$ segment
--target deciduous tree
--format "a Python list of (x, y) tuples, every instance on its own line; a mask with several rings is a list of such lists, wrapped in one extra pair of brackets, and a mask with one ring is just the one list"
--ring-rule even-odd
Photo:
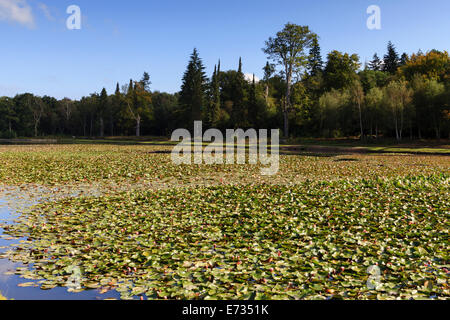
[(287, 138), (289, 135), (289, 131), (288, 114), (291, 108), (291, 91), (293, 75), (302, 71), (307, 65), (309, 55), (305, 51), (312, 48), (314, 41), (317, 37), (316, 33), (311, 32), (308, 26), (301, 26), (289, 23), (284, 26), (283, 30), (277, 33), (275, 37), (271, 37), (266, 41), (266, 45), (263, 50), (269, 57), (272, 60), (283, 67), (284, 74), (286, 82), (286, 87), (285, 102), (283, 106), (284, 130), (284, 134)]

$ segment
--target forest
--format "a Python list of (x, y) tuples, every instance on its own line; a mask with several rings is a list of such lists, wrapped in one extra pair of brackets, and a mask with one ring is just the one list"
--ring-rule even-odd
[(392, 42), (387, 43), (387, 51), (383, 56), (375, 53), (371, 61), (363, 65), (357, 54), (335, 51), (329, 52), (323, 61), (318, 35), (305, 26), (288, 23), (284, 28), (266, 41), (263, 50), (269, 59), (263, 68), (264, 76), (261, 80), (244, 75), (242, 58), (236, 59), (236, 70), (222, 70), (219, 59), (212, 75), (207, 75), (199, 51), (194, 49), (183, 76), (181, 90), (174, 94), (152, 90), (150, 73), (144, 72), (141, 79), (131, 79), (127, 84), (117, 84), (115, 92), (108, 93), (105, 88), (78, 100), (66, 98), (60, 100), (49, 96), (37, 96), (30, 93), (19, 94), (14, 97), (0, 97), (0, 138), (59, 136), (93, 137), (100, 138), (107, 136), (169, 136), (176, 128), (191, 128), (195, 120), (203, 120), (204, 126), (224, 130), (228, 128), (279, 128), (284, 137), (322, 137), (326, 138), (355, 137), (365, 140), (387, 137), (399, 140), (412, 139), (433, 139), (450, 138), (450, 59), (447, 51), (432, 50), (425, 52), (400, 54)]

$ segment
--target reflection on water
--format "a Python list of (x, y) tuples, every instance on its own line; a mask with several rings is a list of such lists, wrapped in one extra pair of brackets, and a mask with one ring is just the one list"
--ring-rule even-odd
[[(91, 290), (78, 293), (69, 293), (66, 288), (61, 287), (48, 290), (42, 290), (38, 287), (18, 287), (20, 283), (31, 282), (38, 283), (39, 281), (24, 279), (14, 273), (17, 267), (25, 267), (20, 263), (14, 263), (6, 259), (0, 259), (0, 293), (8, 299), (21, 300), (95, 300), (111, 298), (119, 299), (121, 295), (116, 292), (112, 291), (102, 295), (98, 290)], [(23, 192), (15, 188), (14, 189), (2, 187), (0, 190), (0, 253), (5, 251), (9, 247), (15, 243), (18, 243), (21, 239), (4, 238), (1, 224), (11, 224), (18, 216), (18, 212), (28, 209), (40, 199), (48, 199), (49, 197), (41, 195), (43, 190), (39, 190), (34, 194)]]

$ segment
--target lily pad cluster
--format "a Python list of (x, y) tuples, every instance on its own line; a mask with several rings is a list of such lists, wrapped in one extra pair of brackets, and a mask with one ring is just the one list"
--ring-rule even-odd
[[(393, 178), (368, 177), (363, 179), (337, 179), (325, 182), (308, 180), (294, 184), (247, 184), (173, 189), (154, 191), (139, 190), (97, 197), (79, 197), (41, 204), (25, 214), (13, 225), (4, 226), (6, 235), (27, 239), (3, 255), (30, 267), (15, 271), (28, 279), (43, 279), (42, 290), (79, 281), (78, 290), (118, 290), (126, 300), (138, 296), (153, 299), (396, 299), (449, 298), (449, 221), (450, 205), (449, 188), (450, 176), (444, 172), (432, 175), (408, 176)], [(376, 286), (368, 285), (373, 269), (379, 270)], [(73, 270), (78, 270), (75, 280)]]
[(170, 153), (174, 146), (125, 146), (103, 145), (51, 145), (47, 146), (0, 146), (0, 185), (26, 185), (33, 184), (49, 186), (58, 186), (72, 184), (102, 184), (109, 188), (133, 188), (138, 185), (148, 188), (163, 189), (178, 187), (210, 186), (228, 184), (295, 184), (301, 181), (312, 180), (328, 180), (388, 177), (402, 177), (410, 175), (426, 175), (450, 172), (448, 156), (377, 155), (356, 154), (352, 155), (289, 155), (281, 154), (279, 173), (274, 176), (260, 176), (261, 165), (186, 165), (178, 166), (172, 163)]

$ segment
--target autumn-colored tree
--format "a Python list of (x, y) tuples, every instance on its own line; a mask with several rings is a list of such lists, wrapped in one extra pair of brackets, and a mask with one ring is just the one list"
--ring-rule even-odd
[(433, 78), (441, 82), (450, 81), (450, 59), (449, 55), (447, 51), (442, 51), (433, 50), (423, 54), (412, 54), (410, 58), (406, 61), (405, 65), (401, 66), (399, 70), (400, 75), (410, 80), (413, 80), (414, 75), (418, 74), (426, 76), (429, 80)]

